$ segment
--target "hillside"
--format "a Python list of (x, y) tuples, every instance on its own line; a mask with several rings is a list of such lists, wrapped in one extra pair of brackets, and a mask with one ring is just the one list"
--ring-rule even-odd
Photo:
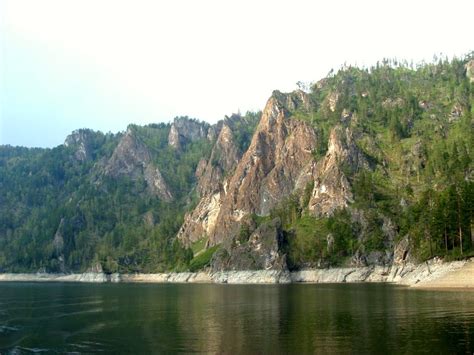
[(472, 54), (463, 59), (443, 60), (413, 68), (402, 62), (386, 60), (369, 69), (344, 68), (315, 83), (308, 92), (299, 90), (286, 94), (275, 90), (261, 113), (235, 114), (213, 125), (185, 117), (175, 118), (171, 124), (131, 125), (121, 134), (105, 134), (85, 129), (77, 130), (67, 137), (64, 144), (52, 149), (34, 149), (0, 146), (0, 272), (69, 272), (101, 269), (107, 272), (147, 272), (196, 270), (207, 267), (217, 270), (287, 269), (294, 270), (310, 267), (388, 265), (409, 260), (418, 262), (437, 256), (447, 259), (463, 258), (474, 254), (474, 141), (473, 137), (474, 91), (474, 60)]

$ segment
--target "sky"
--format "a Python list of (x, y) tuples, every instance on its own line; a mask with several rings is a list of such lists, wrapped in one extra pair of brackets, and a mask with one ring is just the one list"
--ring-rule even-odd
[(106, 132), (124, 131), (129, 123), (144, 124), (171, 121), (175, 116), (186, 115), (212, 123), (235, 112), (262, 109), (273, 90), (293, 91), (298, 81), (311, 82), (321, 79), (332, 69), (338, 69), (344, 64), (369, 66), (384, 58), (397, 58), (415, 62), (430, 61), (435, 53), (461, 57), (474, 49), (472, 15), (474, 11), (474, 0), (435, 1), (335, 0), (318, 1), (314, 0), (269, 1), (263, 0), (171, 0), (167, 1), (121, 0), (0, 0), (0, 143), (33, 147), (53, 147), (63, 143), (66, 136), (76, 128), (89, 128)]

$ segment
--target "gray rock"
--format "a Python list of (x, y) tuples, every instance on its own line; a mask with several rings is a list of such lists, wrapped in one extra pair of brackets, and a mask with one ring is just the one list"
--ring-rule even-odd
[(259, 226), (250, 236), (247, 242), (242, 243), (234, 238), (234, 244), (230, 246), (229, 250), (223, 250), (216, 254), (211, 264), (212, 270), (216, 271), (237, 270), (287, 270), (286, 259), (286, 255), (280, 253), (280, 246), (283, 241), (283, 237), (281, 229), (281, 223), (279, 219), (275, 219)]

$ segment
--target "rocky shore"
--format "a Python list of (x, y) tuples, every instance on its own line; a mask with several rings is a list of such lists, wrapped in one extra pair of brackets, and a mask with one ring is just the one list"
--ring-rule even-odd
[(214, 272), (208, 271), (196, 272), (144, 274), (108, 274), (97, 272), (90, 272), (79, 274), (50, 274), (46, 273), (26, 274), (16, 274), (8, 273), (0, 274), (0, 281), (45, 282), (85, 282), (94, 283), (117, 282), (144, 283), (207, 283), (230, 284), (276, 284), (299, 283), (334, 283), (385, 282), (414, 287), (427, 288), (474, 288), (474, 258), (465, 261), (445, 262), (434, 259), (418, 265), (409, 263), (401, 265), (394, 265), (387, 267), (380, 266), (345, 268), (317, 269), (308, 269), (293, 272), (274, 270), (222, 271)]

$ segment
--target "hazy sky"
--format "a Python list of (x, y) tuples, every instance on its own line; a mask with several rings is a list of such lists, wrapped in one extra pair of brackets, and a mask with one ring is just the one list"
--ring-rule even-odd
[(295, 89), (297, 81), (315, 81), (326, 75), (331, 68), (337, 69), (344, 63), (369, 65), (385, 57), (397, 57), (415, 61), (430, 60), (435, 53), (460, 56), (474, 49), (474, 0), (428, 1), (343, 1), (327, 0), (323, 1), (197, 0), (184, 1), (52, 0), (0, 0), (0, 144), (49, 147), (61, 144), (68, 133), (75, 129), (84, 127), (113, 132), (124, 130), (129, 123), (143, 124), (170, 120), (177, 115), (187, 115), (214, 123), (232, 112), (261, 109), (274, 89), (289, 91)]

